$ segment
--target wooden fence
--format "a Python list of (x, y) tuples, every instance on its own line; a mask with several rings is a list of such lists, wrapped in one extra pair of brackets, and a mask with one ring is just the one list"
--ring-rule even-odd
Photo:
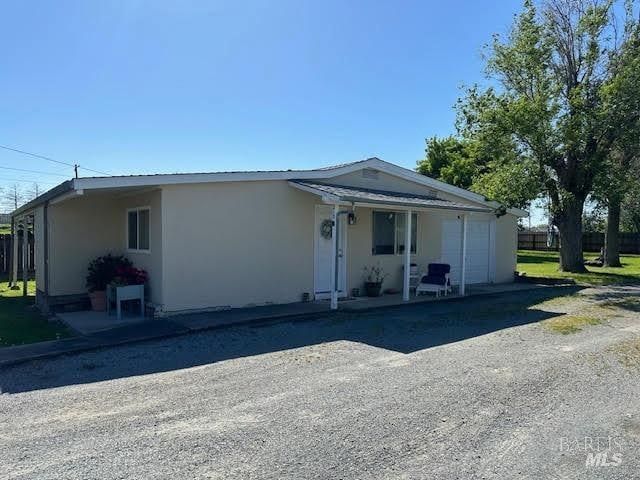
[[(13, 248), (12, 236), (9, 234), (0, 234), (0, 274), (9, 274), (11, 267), (11, 257), (13, 253), (12, 246)], [(34, 271), (35, 267), (35, 253), (33, 233), (29, 232), (28, 237), (28, 256), (27, 258), (29, 271)], [(18, 272), (21, 276), (22, 268), (23, 246), (23, 236), (20, 231), (18, 234)]]
[[(557, 251), (559, 247), (557, 240), (551, 247), (547, 247), (547, 232), (519, 232), (518, 237), (518, 249), (546, 251)], [(640, 233), (620, 233), (620, 252), (628, 254), (640, 254)], [(604, 233), (586, 232), (583, 235), (583, 250), (587, 252), (594, 252), (598, 253), (604, 245)]]

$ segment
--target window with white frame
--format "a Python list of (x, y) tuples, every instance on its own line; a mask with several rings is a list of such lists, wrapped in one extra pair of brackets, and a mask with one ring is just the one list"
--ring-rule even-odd
[(150, 248), (150, 209), (147, 207), (131, 209), (127, 210), (127, 246), (129, 250), (148, 251)]
[[(403, 254), (405, 250), (406, 213), (402, 212), (382, 211), (373, 211), (373, 232), (372, 255), (382, 255)], [(411, 253), (416, 254), (417, 234), (417, 214), (412, 212), (411, 233)]]

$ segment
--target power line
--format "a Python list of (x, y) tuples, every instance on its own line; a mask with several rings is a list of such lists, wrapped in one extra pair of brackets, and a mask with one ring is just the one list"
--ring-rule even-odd
[(27, 179), (20, 179), (12, 178), (0, 177), (0, 182), (19, 182), (32, 183), (43, 184), (52, 185), (56, 185), (56, 183), (54, 182), (44, 182), (39, 180)]
[(17, 168), (12, 167), (0, 166), (0, 169), (4, 169), (9, 170), (24, 172), (42, 174), (60, 176), (67, 178), (69, 178), (69, 176), (64, 174), (34, 170)]
[(68, 166), (73, 167), (77, 179), (77, 169), (80, 168), (87, 171), (104, 175), (111, 176), (111, 174), (84, 167), (80, 165), (61, 161), (42, 155), (10, 147), (4, 145), (0, 145), (0, 148), (10, 151), (49, 161), (60, 164)]
[(19, 153), (46, 160), (56, 163), (73, 167), (75, 165), (73, 164), (53, 159), (42, 155), (36, 154), (22, 150), (2, 145), (0, 145), (0, 148), (11, 151)]

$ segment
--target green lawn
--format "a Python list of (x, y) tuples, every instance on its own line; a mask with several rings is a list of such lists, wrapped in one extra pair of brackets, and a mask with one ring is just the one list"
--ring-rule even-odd
[(70, 336), (71, 334), (64, 326), (56, 322), (49, 322), (34, 308), (35, 282), (31, 281), (28, 286), (29, 297), (22, 297), (22, 290), (10, 290), (7, 282), (0, 282), (0, 347), (37, 342)]
[[(640, 255), (625, 255), (621, 256), (622, 268), (609, 268), (587, 267), (589, 273), (579, 274), (558, 272), (558, 252), (553, 252), (518, 250), (517, 272), (525, 273), (531, 277), (563, 278), (572, 279), (578, 283), (599, 285), (618, 284), (640, 283)], [(585, 253), (586, 259), (595, 258), (597, 254)]]

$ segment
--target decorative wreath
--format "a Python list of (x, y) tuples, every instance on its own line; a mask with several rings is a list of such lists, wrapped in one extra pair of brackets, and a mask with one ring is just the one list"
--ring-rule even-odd
[(326, 239), (330, 239), (332, 236), (333, 224), (332, 220), (328, 219), (324, 219), (326, 220), (323, 220), (320, 226), (320, 232), (322, 237)]

